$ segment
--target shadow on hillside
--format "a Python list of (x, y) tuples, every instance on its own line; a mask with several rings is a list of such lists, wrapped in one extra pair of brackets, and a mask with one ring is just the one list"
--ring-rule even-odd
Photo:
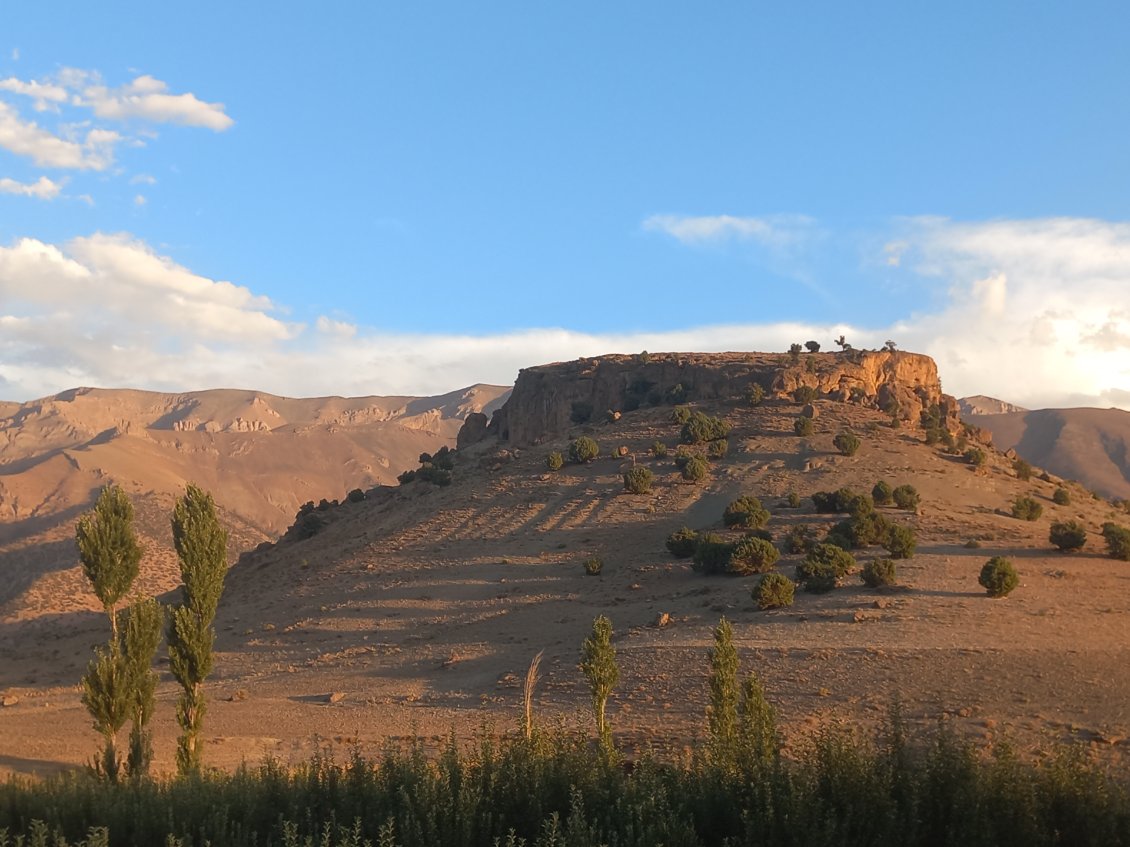
[[(0, 622), (0, 688), (29, 686), (46, 687), (57, 685), (72, 685), (77, 681), (89, 657), (91, 644), (107, 642), (110, 629), (104, 613), (83, 610), (42, 616), (27, 620)], [(70, 662), (80, 669), (75, 674), (61, 667)], [(18, 644), (20, 651), (18, 655), (13, 651)]]
[(3, 553), (0, 572), (0, 614), (5, 611), (5, 605), (25, 592), (40, 578), (48, 574), (69, 568), (78, 562), (74, 539), (67, 539)]

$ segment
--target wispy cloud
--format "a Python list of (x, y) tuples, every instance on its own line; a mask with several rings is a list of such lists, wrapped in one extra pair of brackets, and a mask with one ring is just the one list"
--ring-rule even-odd
[(191, 93), (170, 94), (166, 83), (148, 75), (143, 75), (116, 89), (93, 83), (81, 89), (79, 104), (89, 106), (97, 117), (113, 120), (138, 119), (153, 123), (169, 123), (208, 128), (214, 131), (224, 131), (235, 123), (226, 113), (223, 103), (206, 103)]
[(114, 146), (123, 138), (116, 132), (98, 128), (90, 129), (78, 140), (54, 134), (32, 121), (23, 120), (12, 106), (0, 100), (0, 147), (20, 156), (31, 158), (40, 167), (83, 170), (104, 170), (113, 162)]
[(24, 183), (8, 178), (0, 178), (0, 194), (8, 194), (32, 197), (48, 200), (56, 198), (61, 192), (63, 184), (52, 180), (46, 177), (40, 177), (37, 181), (30, 183)]
[(793, 244), (810, 232), (814, 223), (813, 219), (798, 215), (780, 215), (764, 217), (741, 217), (729, 215), (699, 216), (667, 215), (652, 215), (643, 221), (642, 227), (645, 231), (660, 232), (670, 236), (685, 244), (698, 245), (734, 239), (755, 241), (768, 246), (777, 246)]

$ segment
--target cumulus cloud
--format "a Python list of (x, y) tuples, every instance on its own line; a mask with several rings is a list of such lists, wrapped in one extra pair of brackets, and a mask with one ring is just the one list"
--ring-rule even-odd
[(46, 177), (42, 177), (33, 183), (23, 183), (6, 177), (0, 179), (0, 194), (9, 194), (32, 197), (49, 200), (57, 197), (62, 189), (63, 185)]
[(1130, 407), (1130, 311), (1116, 308), (1130, 288), (1130, 226), (1096, 221), (1012, 221), (981, 223), (917, 220), (897, 223), (900, 264), (891, 268), (935, 295), (936, 307), (889, 325), (815, 324), (804, 320), (691, 327), (665, 332), (589, 333), (560, 328), (535, 328), (488, 335), (440, 335), (379, 332), (324, 315), (306, 327), (282, 321), (275, 304), (241, 286), (196, 274), (130, 236), (98, 234), (56, 246), (28, 238), (0, 251), (0, 385), (9, 399), (26, 399), (80, 385), (124, 386), (168, 390), (231, 386), (251, 387), (291, 396), (439, 393), (477, 382), (511, 383), (521, 367), (613, 352), (666, 351), (786, 350), (790, 344), (814, 339), (829, 347), (841, 333), (857, 348), (877, 348), (891, 338), (903, 349), (928, 353), (937, 360), (945, 391), (959, 395), (985, 393), (1029, 407), (1090, 405)]
[(90, 129), (81, 138), (58, 136), (33, 122), (22, 119), (14, 108), (0, 100), (0, 147), (20, 156), (31, 158), (37, 166), (55, 168), (102, 171), (113, 162), (114, 146), (123, 138), (117, 132), (98, 128)]
[(685, 244), (702, 244), (732, 239), (751, 240), (770, 246), (779, 246), (795, 242), (812, 227), (813, 220), (804, 216), (794, 215), (781, 215), (765, 217), (740, 217), (728, 215), (702, 216), (654, 215), (644, 220), (642, 227), (645, 231), (661, 232)]
[(170, 123), (208, 128), (214, 131), (224, 131), (235, 123), (226, 113), (223, 103), (206, 103), (191, 93), (169, 94), (167, 83), (148, 75), (143, 75), (116, 89), (100, 84), (84, 85), (79, 96), (79, 102), (90, 107), (99, 118), (115, 120), (138, 119), (154, 123)]

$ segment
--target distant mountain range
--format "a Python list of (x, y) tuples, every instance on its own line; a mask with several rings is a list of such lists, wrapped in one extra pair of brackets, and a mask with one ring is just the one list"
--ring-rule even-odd
[(977, 396), (961, 399), (959, 403), (965, 415), (974, 423), (992, 433), (994, 445), (1003, 450), (1014, 449), (1025, 460), (1058, 476), (1075, 480), (1107, 497), (1130, 499), (1130, 411), (1088, 408), (1025, 410), (994, 398)]
[[(117, 483), (133, 496), (138, 510), (138, 527), (153, 551), (167, 548), (169, 507), (190, 480), (213, 492), (229, 530), (233, 553), (277, 536), (288, 527), (302, 502), (342, 498), (350, 489), (393, 483), (400, 472), (417, 464), (419, 455), (451, 444), (468, 413), (494, 410), (510, 393), (507, 387), (479, 385), (435, 397), (286, 398), (249, 390), (213, 390), (180, 394), (80, 388), (28, 403), (0, 403), (0, 582), (0, 607), (30, 581), (74, 565), (73, 523), (106, 483)], [(166, 568), (155, 566), (156, 587), (164, 584)]]

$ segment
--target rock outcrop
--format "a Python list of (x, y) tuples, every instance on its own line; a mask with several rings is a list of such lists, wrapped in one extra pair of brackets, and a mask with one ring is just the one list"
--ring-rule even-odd
[(612, 355), (522, 369), (509, 399), (493, 416), (488, 431), (517, 446), (531, 445), (566, 432), (571, 427), (601, 418), (609, 411), (631, 411), (645, 405), (742, 399), (758, 384), (767, 397), (787, 397), (804, 385), (814, 388), (819, 399), (854, 403), (883, 410), (903, 420), (918, 422), (921, 412), (936, 404), (943, 425), (955, 432), (960, 428), (957, 401), (942, 391), (935, 363), (930, 357), (907, 352), (850, 350), (838, 353), (790, 354), (747, 353)]

